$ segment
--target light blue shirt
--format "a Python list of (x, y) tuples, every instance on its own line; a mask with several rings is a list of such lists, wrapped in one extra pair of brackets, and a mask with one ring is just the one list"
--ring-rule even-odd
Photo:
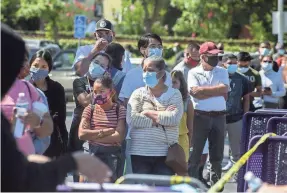
[(264, 72), (262, 69), (259, 73), (261, 77), (262, 83), (262, 87), (264, 90), (264, 87), (270, 87), (272, 94), (271, 96), (265, 95), (263, 96), (263, 100), (266, 102), (275, 103), (279, 103), (279, 99), (285, 95), (286, 91), (284, 87), (284, 83), (283, 81), (282, 74), (278, 72), (271, 70), (267, 72)]

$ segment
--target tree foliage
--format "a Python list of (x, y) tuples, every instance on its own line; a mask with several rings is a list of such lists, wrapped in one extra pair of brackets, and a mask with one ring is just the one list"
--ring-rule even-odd
[(258, 40), (269, 39), (273, 39), (273, 35), (271, 33), (271, 17), (272, 11), (277, 9), (277, 0), (219, 0), (194, 0), (190, 1), (182, 0), (171, 0), (171, 5), (182, 10), (182, 15), (178, 20), (173, 29), (176, 34), (188, 36), (198, 36), (211, 39), (216, 38), (218, 39), (223, 38), (239, 38), (242, 28), (247, 27), (250, 31), (251, 35)]
[(58, 34), (59, 28), (58, 28), (60, 20), (59, 13), (63, 10), (64, 6), (64, 3), (60, 0), (20, 0), (20, 7), (18, 11), (17, 12), (17, 16), (18, 18), (22, 18), (29, 19), (35, 17), (41, 18), (45, 23), (45, 31), (47, 32), (47, 36), (51, 36), (57, 43), (58, 41)]
[(161, 25), (164, 14), (165, 15), (167, 8), (169, 4), (169, 0), (152, 0), (154, 1), (146, 0), (122, 0), (122, 18), (115, 17), (114, 19), (118, 22), (117, 29), (121, 34), (141, 34), (150, 32), (159, 33), (163, 35), (167, 35), (167, 30), (165, 26)]

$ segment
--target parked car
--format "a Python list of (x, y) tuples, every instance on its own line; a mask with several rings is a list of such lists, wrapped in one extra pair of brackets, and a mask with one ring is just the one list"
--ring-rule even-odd
[(70, 49), (66, 50), (62, 50), (56, 54), (53, 58), (53, 68), (49, 75), (54, 79), (52, 80), (58, 81), (64, 87), (66, 96), (66, 102), (70, 102), (74, 101), (73, 94), (73, 81), (78, 77), (72, 67), (76, 53), (76, 49)]
[(72, 69), (73, 62), (76, 54), (76, 49), (61, 50), (59, 46), (55, 44), (48, 44), (45, 46), (40, 47), (38, 46), (32, 47), (34, 46), (30, 44), (29, 46), (28, 44), (29, 54), (29, 59), (31, 58), (34, 53), (41, 49), (49, 51), (51, 53), (53, 61), (53, 68), (50, 73), (49, 76), (53, 78), (53, 80), (57, 81), (58, 82), (64, 87), (66, 96), (66, 101), (69, 102), (73, 101), (73, 80), (77, 77), (75, 73)]

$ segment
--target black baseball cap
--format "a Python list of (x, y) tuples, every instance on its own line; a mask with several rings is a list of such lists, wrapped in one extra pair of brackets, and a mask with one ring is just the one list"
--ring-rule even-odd
[(113, 27), (112, 23), (108, 20), (104, 19), (100, 19), (96, 24), (96, 30), (94, 31), (101, 30), (108, 30), (113, 31)]
[(247, 61), (251, 61), (253, 59), (249, 53), (247, 52), (239, 52), (238, 56), (237, 57), (238, 61), (244, 61), (242, 62)]

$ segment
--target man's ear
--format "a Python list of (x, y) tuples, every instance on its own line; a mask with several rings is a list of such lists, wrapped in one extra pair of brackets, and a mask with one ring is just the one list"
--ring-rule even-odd
[(116, 35), (116, 33), (115, 32), (112, 32), (114, 39)]
[(200, 55), (200, 59), (205, 62), (206, 62), (205, 57), (204, 55)]

